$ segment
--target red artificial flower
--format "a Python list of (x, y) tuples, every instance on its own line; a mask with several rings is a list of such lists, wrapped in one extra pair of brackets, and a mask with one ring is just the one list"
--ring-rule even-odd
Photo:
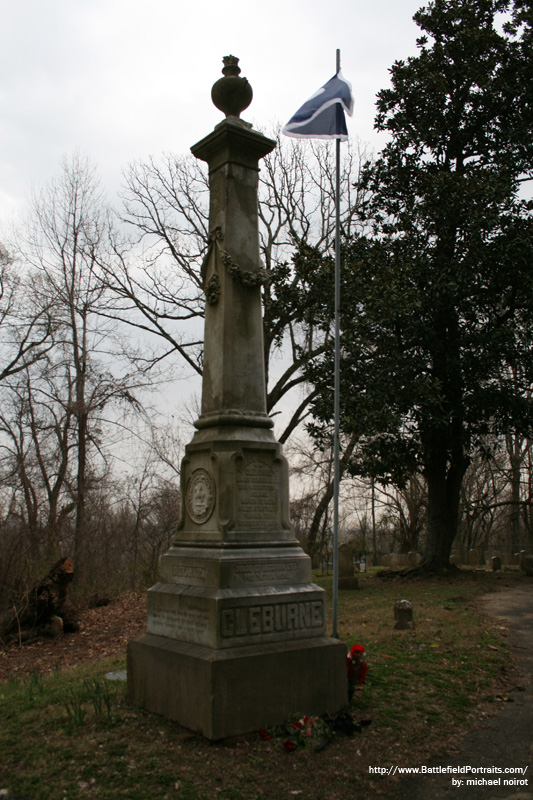
[(289, 752), (295, 750), (296, 746), (295, 742), (291, 739), (286, 739), (283, 745), (283, 746), (285, 750)]
[(267, 740), (271, 738), (271, 736), (267, 730), (261, 728), (258, 732), (262, 739)]
[(368, 670), (368, 666), (365, 660), (366, 653), (363, 645), (357, 644), (353, 645), (347, 658), (347, 663), (348, 679), (351, 684), (361, 684), (365, 681)]

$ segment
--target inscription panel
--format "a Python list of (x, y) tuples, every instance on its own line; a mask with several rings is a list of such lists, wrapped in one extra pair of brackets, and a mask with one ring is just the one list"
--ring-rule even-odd
[(205, 584), (207, 580), (207, 568), (203, 566), (185, 564), (173, 563), (171, 569), (171, 574), (175, 579), (193, 581), (199, 584)]
[(148, 612), (148, 619), (147, 632), (154, 634), (189, 642), (212, 646), (214, 643), (210, 623), (210, 615), (208, 607), (203, 607), (174, 602), (171, 604), (151, 603)]
[(253, 563), (236, 565), (233, 569), (233, 573), (236, 585), (251, 586), (268, 585), (278, 583), (284, 583), (289, 584), (297, 581), (299, 574), (299, 565), (289, 561), (278, 563)]
[(251, 644), (256, 638), (264, 641), (311, 637), (321, 635), (325, 630), (324, 603), (320, 600), (309, 600), (281, 603), (265, 603), (224, 609), (220, 616), (220, 633), (223, 646), (230, 646), (244, 640)]
[(173, 549), (162, 556), (160, 560), (160, 575), (163, 582), (187, 586), (204, 587), (214, 584), (214, 565), (210, 562), (197, 555), (194, 557), (183, 557), (179, 552)]
[(269, 456), (264, 456), (257, 454), (239, 460), (237, 464), (237, 516), (238, 526), (252, 531), (267, 530), (275, 530), (279, 525), (279, 465)]

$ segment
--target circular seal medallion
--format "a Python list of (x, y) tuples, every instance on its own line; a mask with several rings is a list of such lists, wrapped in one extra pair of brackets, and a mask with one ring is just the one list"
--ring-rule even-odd
[(189, 479), (185, 495), (186, 509), (191, 519), (198, 524), (205, 523), (210, 517), (214, 509), (216, 492), (214, 480), (207, 470), (199, 468), (192, 473)]

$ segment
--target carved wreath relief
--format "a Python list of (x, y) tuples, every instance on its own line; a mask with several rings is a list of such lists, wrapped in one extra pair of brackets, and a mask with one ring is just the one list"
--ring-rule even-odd
[(200, 468), (193, 472), (188, 482), (185, 497), (186, 509), (191, 519), (198, 524), (205, 523), (212, 515), (215, 503), (216, 491), (214, 480), (207, 470)]
[[(263, 285), (269, 281), (269, 272), (264, 268), (257, 270), (245, 270), (237, 264), (221, 245), (224, 238), (221, 227), (217, 226), (209, 233), (208, 242), (208, 249), (202, 264), (201, 273), (204, 280), (204, 286), (207, 304), (214, 306), (218, 304), (221, 294), (221, 282), (217, 272), (217, 261), (220, 257), (223, 264), (231, 276), (245, 287), (252, 288)], [(214, 267), (215, 271), (205, 284), (209, 264), (213, 251), (215, 255)]]

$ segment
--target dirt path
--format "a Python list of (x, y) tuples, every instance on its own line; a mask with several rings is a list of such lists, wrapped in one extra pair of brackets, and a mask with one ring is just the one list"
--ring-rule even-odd
[[(500, 712), (486, 721), (462, 740), (458, 751), (452, 752), (425, 766), (437, 768), (435, 773), (406, 778), (386, 795), (391, 800), (442, 800), (453, 797), (462, 800), (533, 800), (533, 583), (482, 597), (479, 602), (481, 610), (498, 619), (508, 627), (510, 643), (520, 663), (522, 671), (519, 683), (509, 694), (510, 702), (503, 703)], [(437, 770), (448, 767), (499, 768), (503, 773), (469, 771), (442, 773)], [(520, 768), (520, 774), (505, 774), (503, 770)], [(504, 784), (504, 780), (519, 782), (515, 784)], [(486, 783), (467, 784), (467, 780)], [(487, 782), (500, 780), (495, 785)], [(528, 781), (525, 785), (519, 781)]]

